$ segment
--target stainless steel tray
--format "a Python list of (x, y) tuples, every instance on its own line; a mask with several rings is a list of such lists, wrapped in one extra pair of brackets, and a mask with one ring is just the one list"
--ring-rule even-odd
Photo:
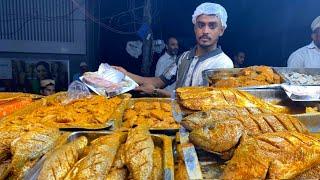
[[(290, 73), (294, 72), (302, 74), (311, 75), (311, 76), (318, 75), (320, 76), (320, 68), (297, 68), (279, 67), (274, 67), (273, 69), (280, 75), (282, 79), (284, 79), (287, 84), (291, 84), (298, 85), (300, 84), (294, 84), (294, 83), (284, 76), (284, 73)], [(320, 84), (320, 83), (318, 84), (303, 84), (303, 86), (319, 86)]]
[(224, 164), (225, 166), (225, 161), (221, 160), (217, 155), (203, 151), (203, 150), (195, 148), (193, 144), (189, 142), (188, 133), (189, 132), (186, 132), (184, 128), (181, 128), (180, 131), (179, 137), (179, 141), (183, 155), (183, 159), (187, 173), (189, 179), (220, 179), (218, 178), (222, 175)]
[[(161, 147), (163, 151), (163, 157), (164, 163), (163, 161), (164, 169), (164, 180), (174, 180), (174, 159), (173, 157), (172, 138), (169, 137), (164, 135), (156, 135), (152, 134), (152, 138), (154, 142), (155, 145)], [(80, 131), (78, 132), (74, 132), (70, 134), (68, 138), (68, 142), (71, 142), (78, 138), (78, 137), (83, 136), (87, 137), (89, 141), (90, 142), (95, 139), (101, 136), (108, 135), (112, 134), (114, 132), (108, 131), (95, 131), (97, 132), (89, 131)], [(27, 178), (29, 180), (36, 180), (41, 170), (43, 164), (45, 160), (45, 155), (36, 165), (29, 174)]]
[(320, 103), (318, 102), (299, 102), (293, 101), (288, 97), (283, 89), (243, 89), (242, 91), (248, 92), (249, 93), (268, 102), (279, 105), (289, 107), (293, 116), (298, 116), (302, 117), (304, 116), (308, 117), (309, 115), (306, 111), (306, 107), (318, 107), (319, 110), (320, 108)]
[[(135, 102), (143, 101), (144, 102), (166, 102), (172, 105), (173, 109), (175, 107), (177, 107), (175, 103), (169, 98), (131, 98), (126, 109), (128, 109), (133, 106)], [(158, 134), (174, 135), (179, 131), (179, 128), (164, 128), (158, 127), (160, 128), (155, 128), (151, 127), (149, 130), (151, 133)], [(122, 117), (123, 116), (124, 116), (125, 111), (124, 109)]]
[[(203, 86), (210, 86), (211, 82), (210, 77), (211, 77), (215, 74), (219, 73), (224, 72), (231, 74), (236, 74), (240, 72), (240, 70), (245, 69), (243, 68), (221, 68), (219, 69), (214, 69), (206, 70), (202, 72), (203, 82)], [(268, 85), (252, 86), (240, 87), (237, 88), (241, 89), (251, 89), (276, 88), (281, 88), (280, 85), (282, 84), (272, 84)], [(285, 79), (281, 78), (283, 77), (281, 76), (280, 75), (282, 83), (285, 83)], [(274, 70), (274, 72), (278, 74), (279, 73)]]

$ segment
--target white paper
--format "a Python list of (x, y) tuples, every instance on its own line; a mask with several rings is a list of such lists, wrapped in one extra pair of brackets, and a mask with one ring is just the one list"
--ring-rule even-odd
[(282, 84), (281, 86), (285, 91), (289, 98), (294, 101), (320, 101), (320, 86), (306, 86), (292, 85)]

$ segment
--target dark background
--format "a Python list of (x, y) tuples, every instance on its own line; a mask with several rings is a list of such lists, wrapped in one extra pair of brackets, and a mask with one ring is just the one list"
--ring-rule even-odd
[[(228, 13), (228, 27), (225, 32), (219, 43), (226, 54), (233, 58), (233, 54), (238, 50), (244, 51), (247, 56), (246, 61), (246, 65), (256, 65), (285, 66), (288, 58), (291, 53), (297, 49), (310, 43), (311, 41), (311, 34), (310, 25), (314, 18), (320, 15), (320, 0), (227, 0), (223, 1), (212, 1), (220, 4), (224, 6)], [(182, 52), (189, 49), (194, 46), (195, 42), (191, 17), (196, 7), (203, 2), (208, 1), (194, 0), (159, 0), (154, 2), (153, 21), (152, 27), (154, 34), (154, 39), (164, 39), (170, 36), (175, 36), (178, 38)], [(106, 62), (116, 65), (120, 65), (135, 73), (140, 73), (141, 55), (139, 60), (130, 57), (125, 49), (127, 41), (136, 40), (140, 38), (136, 35), (125, 35), (116, 33), (109, 31), (104, 28), (100, 28), (99, 47), (97, 58), (102, 62)], [(126, 9), (128, 5), (125, 0), (111, 1), (101, 1), (100, 12), (100, 17), (110, 16)], [(125, 17), (122, 21), (126, 21)]]

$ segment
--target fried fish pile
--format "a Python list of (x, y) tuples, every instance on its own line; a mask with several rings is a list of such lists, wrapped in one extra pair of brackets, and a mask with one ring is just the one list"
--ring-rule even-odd
[(94, 128), (105, 127), (106, 124), (119, 105), (122, 101), (121, 97), (116, 97), (108, 99), (102, 96), (92, 96), (88, 98), (83, 98), (72, 101), (67, 104), (63, 104), (60, 100), (45, 101), (44, 105), (35, 109), (33, 111), (20, 116), (10, 117), (4, 120), (4, 123), (9, 124), (14, 124), (23, 125), (26, 123), (32, 124), (35, 123), (40, 123), (45, 125), (49, 127), (62, 128)]
[(163, 150), (161, 146), (155, 144), (152, 137), (147, 129), (140, 127), (132, 128), (128, 133), (118, 132), (108, 135), (102, 136), (94, 140), (87, 146), (88, 140), (82, 136), (74, 141), (64, 145), (52, 153), (50, 157), (46, 159), (38, 177), (39, 180), (46, 179), (64, 179), (68, 180), (83, 179), (99, 179), (114, 180), (135, 179), (140, 180), (159, 179), (163, 179), (164, 170), (163, 169)]
[(4, 179), (8, 177), (15, 179), (20, 179), (24, 178), (28, 170), (30, 170), (41, 157), (45, 154), (51, 151), (56, 147), (63, 141), (61, 134), (58, 129), (45, 127), (40, 124), (34, 124), (31, 126), (9, 126), (11, 127), (1, 126), (0, 129), (0, 179)]
[[(306, 127), (297, 119), (287, 114), (282, 113), (284, 109), (279, 109), (246, 93), (231, 89), (197, 88), (183, 88), (177, 90), (182, 106), (196, 110), (201, 110), (185, 117), (180, 124), (191, 131), (189, 135), (190, 142), (196, 146), (206, 151), (218, 154), (224, 159), (231, 160), (227, 162), (226, 168), (223, 173), (222, 179), (315, 179), (320, 179), (320, 156), (319, 152), (320, 144), (320, 139), (310, 135)], [(196, 101), (199, 96), (200, 102)]]
[(222, 179), (294, 179), (292, 178), (301, 179), (320, 179), (320, 174), (319, 170), (320, 164), (320, 140), (312, 136), (295, 132), (278, 132), (276, 133), (268, 133), (246, 139), (240, 145), (236, 150), (232, 159), (228, 162), (223, 174)]
[(134, 103), (130, 108), (126, 110), (123, 119), (123, 126), (126, 127), (131, 127), (137, 125), (146, 126), (152, 128), (179, 128), (180, 126), (175, 121), (172, 115), (172, 108), (170, 102), (160, 101), (155, 101), (151, 102), (145, 101), (141, 101), (139, 100)]
[(177, 94), (179, 102), (183, 108), (190, 110), (197, 111), (203, 111), (213, 109), (223, 109), (233, 107), (254, 107), (266, 110), (271, 112), (278, 113), (285, 113), (290, 112), (288, 108), (281, 106), (274, 105), (270, 103), (264, 101), (248, 93), (235, 89), (224, 88), (202, 87), (186, 87), (177, 89)]
[(271, 67), (265, 66), (252, 66), (243, 69), (239, 71), (240, 72), (236, 74), (232, 74), (225, 72), (221, 71), (223, 72), (218, 73), (211, 77), (209, 77), (210, 85), (215, 87), (234, 88), (239, 87), (254, 86), (265, 85), (276, 84), (280, 84), (281, 82), (280, 76), (276, 73), (275, 73)]

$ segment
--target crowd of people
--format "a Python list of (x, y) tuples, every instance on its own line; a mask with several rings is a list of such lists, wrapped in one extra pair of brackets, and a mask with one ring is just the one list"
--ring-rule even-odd
[(11, 88), (7, 91), (19, 92), (36, 93), (34, 94), (50, 95), (58, 91), (63, 91), (67, 90), (68, 84), (68, 75), (67, 71), (62, 62), (56, 61), (49, 63), (44, 61), (40, 61), (36, 63), (30, 63), (26, 64), (24, 60), (12, 60), (12, 80), (10, 84), (9, 82), (8, 88)]

